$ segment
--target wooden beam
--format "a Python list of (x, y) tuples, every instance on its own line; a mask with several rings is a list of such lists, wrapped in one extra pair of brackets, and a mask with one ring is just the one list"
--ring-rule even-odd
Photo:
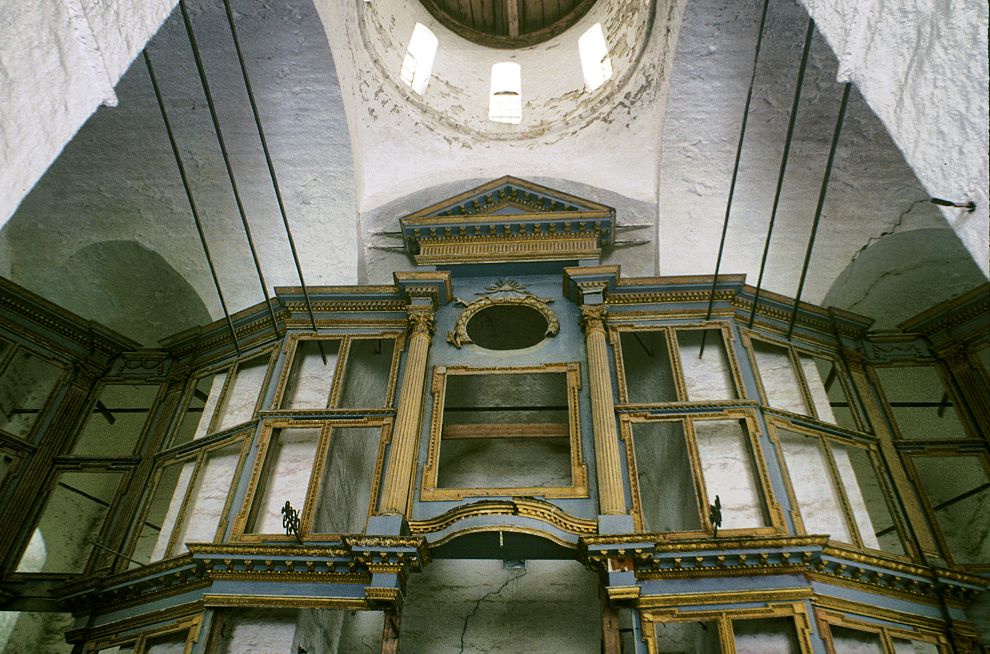
[(400, 616), (396, 610), (392, 609), (385, 610), (384, 626), (381, 647), (381, 654), (398, 654), (399, 648), (399, 638)]
[(519, 15), (518, 0), (506, 0), (507, 6), (508, 28), (508, 33), (510, 38), (519, 38)]
[(448, 424), (443, 426), (442, 439), (468, 439), (534, 437), (557, 438), (565, 438), (570, 436), (570, 428), (568, 423), (472, 423), (468, 424)]
[(600, 588), (600, 594), (602, 609), (602, 650), (603, 654), (621, 654), (621, 640), (618, 610), (610, 604), (607, 594), (603, 588)]

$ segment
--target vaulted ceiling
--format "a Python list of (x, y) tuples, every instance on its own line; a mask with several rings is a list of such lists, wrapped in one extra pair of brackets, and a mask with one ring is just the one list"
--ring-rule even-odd
[[(241, 46), (307, 284), (388, 283), (392, 270), (412, 267), (396, 234), (400, 216), (504, 174), (516, 175), (617, 208), (619, 242), (606, 256), (628, 275), (712, 274), (716, 265), (763, 4), (753, 0), (625, 0), (593, 4), (561, 2), (557, 13), (543, 13), (545, 28), (573, 18), (575, 24), (548, 41), (514, 48), (490, 48), (447, 29), (419, 0), (356, 2), (337, 0), (231, 0)], [(144, 58), (137, 58), (117, 85), (118, 107), (103, 107), (92, 116), (25, 199), (0, 234), (0, 273), (53, 301), (148, 344), (172, 332), (222, 315), (220, 302), (168, 140)], [(878, 118), (854, 88), (845, 118), (802, 297), (871, 314), (883, 328), (980, 283), (984, 275), (935, 207)], [(261, 301), (277, 285), (296, 285), (298, 279), (222, 0), (190, 0), (187, 4), (243, 209), (266, 281), (261, 287), (183, 22), (177, 9), (147, 46), (228, 308), (234, 311)], [(841, 96), (836, 57), (820, 33), (814, 34), (776, 214), (773, 207), (808, 16), (791, 0), (770, 1), (724, 246), (722, 273), (744, 273), (770, 290), (794, 295), (804, 262)], [(523, 116), (518, 126), (487, 119), (490, 69), (501, 60), (521, 65)], [(407, 42), (416, 22), (428, 26), (440, 41), (432, 76), (422, 96), (401, 82), (400, 72)], [(594, 23), (603, 24), (614, 75), (597, 91), (586, 91), (576, 41)]]

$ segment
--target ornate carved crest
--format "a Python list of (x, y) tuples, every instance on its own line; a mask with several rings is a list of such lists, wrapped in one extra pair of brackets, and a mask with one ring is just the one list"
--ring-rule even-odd
[(549, 298), (542, 298), (529, 294), (521, 297), (513, 296), (507, 296), (493, 297), (487, 294), (468, 304), (459, 299), (458, 301), (466, 306), (459, 316), (454, 329), (447, 333), (447, 341), (459, 349), (463, 344), (473, 342), (468, 333), (467, 327), (469, 322), (476, 314), (485, 309), (496, 306), (524, 306), (536, 310), (546, 319), (547, 326), (544, 336), (549, 337), (555, 336), (559, 331), (559, 322), (555, 314), (547, 305), (553, 300)]

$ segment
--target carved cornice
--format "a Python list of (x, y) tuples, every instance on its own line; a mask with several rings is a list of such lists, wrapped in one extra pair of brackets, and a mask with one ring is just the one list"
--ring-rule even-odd
[(54, 346), (67, 351), (66, 342), (74, 346), (74, 354), (78, 356), (84, 353), (100, 354), (108, 358), (115, 356), (121, 352), (140, 349), (140, 344), (117, 333), (95, 322), (85, 320), (0, 276), (0, 313), (6, 314), (3, 322), (10, 322), (13, 329), (18, 332), (17, 322), (26, 323), (32, 327), (30, 331), (32, 339), (42, 334)]
[(870, 554), (829, 544), (825, 536), (727, 538), (662, 542), (654, 539), (660, 534), (634, 534), (630, 535), (581, 537), (578, 554), (592, 569), (609, 570), (615, 561), (629, 561), (638, 580), (659, 580), (790, 574), (801, 574), (824, 583), (895, 596), (914, 602), (930, 603), (939, 591), (948, 599), (964, 604), (972, 600), (990, 585), (986, 578), (960, 572), (921, 566), (899, 558)]

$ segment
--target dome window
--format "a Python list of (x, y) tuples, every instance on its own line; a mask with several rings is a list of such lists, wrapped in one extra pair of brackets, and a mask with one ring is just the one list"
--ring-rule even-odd
[(601, 23), (596, 23), (579, 38), (578, 44), (583, 74), (587, 90), (591, 92), (597, 89), (612, 76), (612, 67)]
[(501, 62), (492, 65), (491, 77), (489, 116), (490, 121), (517, 124), (521, 123), (521, 67), (518, 63), (510, 62)]
[(417, 22), (413, 31), (401, 69), (401, 79), (418, 94), (423, 95), (427, 87), (438, 46), (438, 39), (428, 28)]

